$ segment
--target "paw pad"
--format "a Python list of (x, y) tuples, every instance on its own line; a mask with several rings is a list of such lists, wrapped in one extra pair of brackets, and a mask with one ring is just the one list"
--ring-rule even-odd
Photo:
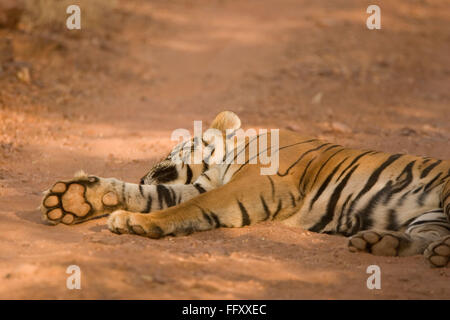
[(116, 206), (119, 202), (116, 193), (112, 192), (107, 192), (102, 198), (102, 203), (107, 206)]
[(51, 192), (56, 193), (64, 193), (62, 192), (66, 191), (66, 185), (64, 183), (60, 182), (59, 182), (55, 184), (51, 190)]
[(450, 235), (441, 239), (430, 244), (426, 250), (425, 249), (424, 255), (428, 260), (432, 266), (437, 267), (444, 267), (447, 265), (450, 258)]
[(49, 197), (45, 199), (44, 204), (47, 207), (52, 207), (56, 206), (59, 202), (59, 200), (57, 196), (49, 196)]
[(62, 199), (62, 203), (63, 209), (67, 212), (73, 212), (76, 216), (81, 217), (85, 216), (89, 212), (91, 208), (90, 204), (87, 203), (84, 197), (85, 187), (79, 184), (74, 183), (69, 186), (67, 191), (63, 194)]
[(369, 252), (375, 255), (386, 256), (398, 256), (398, 248), (400, 245), (400, 239), (392, 233), (386, 232), (384, 233), (372, 231), (363, 231), (350, 238), (348, 245), (350, 251), (355, 252)]
[(41, 210), (43, 214), (43, 219), (53, 224), (57, 224), (61, 222), (65, 224), (73, 224), (79, 218), (87, 217), (92, 210), (92, 206), (85, 198), (86, 187), (82, 184), (71, 182), (72, 183), (57, 182), (50, 190), (44, 198), (41, 206)]
[(61, 209), (59, 208), (55, 209), (54, 209), (48, 212), (47, 216), (52, 220), (56, 220), (60, 219), (63, 215), (63, 213)]

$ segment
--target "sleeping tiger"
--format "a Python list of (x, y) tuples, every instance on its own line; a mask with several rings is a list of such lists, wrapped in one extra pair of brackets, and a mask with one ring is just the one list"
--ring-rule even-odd
[[(135, 234), (156, 239), (168, 235), (182, 235), (222, 227), (242, 227), (266, 220), (274, 220), (316, 232), (350, 237), (348, 244), (350, 251), (389, 256), (404, 256), (423, 254), (432, 266), (441, 267), (447, 266), (450, 254), (450, 161), (400, 154), (389, 154), (377, 151), (348, 149), (339, 145), (302, 137), (294, 132), (279, 130), (279, 152), (279, 167), (275, 175), (260, 175), (261, 163), (205, 163), (192, 164), (173, 161), (173, 155), (182, 149), (177, 145), (169, 156), (153, 167), (141, 180), (139, 184), (122, 182), (114, 178), (102, 178), (81, 172), (70, 180), (58, 181), (46, 192), (41, 204), (42, 219), (50, 224), (74, 224), (93, 219), (109, 216), (107, 223), (109, 230), (118, 234)], [(229, 110), (217, 115), (210, 127), (223, 132), (240, 129), (240, 118)], [(249, 138), (239, 152), (248, 152)], [(234, 139), (231, 134), (222, 139)], [(191, 150), (196, 153), (195, 142)]]

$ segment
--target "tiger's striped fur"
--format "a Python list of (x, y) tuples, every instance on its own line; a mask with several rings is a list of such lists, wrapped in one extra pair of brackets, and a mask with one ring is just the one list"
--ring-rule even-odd
[[(127, 183), (111, 178), (101, 178), (82, 174), (71, 180), (58, 182), (45, 196), (41, 206), (43, 220), (53, 224), (61, 222), (68, 224), (76, 223), (110, 214), (107, 227), (115, 233), (130, 233), (156, 238), (168, 235), (178, 235), (224, 227), (241, 227), (267, 220), (278, 220), (289, 225), (297, 226), (316, 232), (350, 236), (349, 247), (351, 251), (363, 251), (381, 255), (410, 255), (424, 253), (433, 266), (447, 266), (450, 254), (450, 161), (400, 154), (389, 154), (377, 151), (349, 149), (339, 145), (302, 137), (290, 131), (280, 131), (279, 168), (275, 176), (260, 175), (261, 164), (191, 164), (176, 164), (172, 162), (170, 156), (157, 165), (137, 184)], [(240, 120), (235, 114), (226, 111), (219, 114), (211, 126), (222, 131), (240, 128)]]

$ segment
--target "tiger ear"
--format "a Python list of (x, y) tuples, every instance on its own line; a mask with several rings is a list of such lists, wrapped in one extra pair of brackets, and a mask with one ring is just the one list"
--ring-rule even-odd
[(239, 117), (234, 113), (230, 111), (223, 111), (218, 114), (213, 121), (210, 127), (210, 128), (217, 129), (223, 132), (226, 132), (226, 130), (236, 130), (240, 128), (241, 126), (241, 121)]

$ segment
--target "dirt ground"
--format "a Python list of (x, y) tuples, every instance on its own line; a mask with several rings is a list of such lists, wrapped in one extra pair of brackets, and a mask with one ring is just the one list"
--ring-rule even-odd
[[(56, 180), (69, 178), (79, 169), (104, 177), (112, 176), (135, 183), (154, 163), (165, 155), (172, 145), (170, 134), (176, 128), (193, 129), (193, 119), (209, 123), (217, 112), (228, 108), (240, 115), (245, 127), (286, 128), (349, 146), (450, 159), (450, 4), (448, 0), (402, 0), (381, 2), (382, 29), (370, 31), (365, 26), (367, 3), (355, 0), (314, 1), (310, 0), (200, 0), (148, 1), (129, 0), (120, 2), (109, 14), (108, 23), (102, 30), (60, 31), (43, 32), (25, 28), (0, 29), (0, 39), (6, 39), (13, 58), (0, 71), (0, 298), (63, 299), (175, 299), (450, 299), (450, 268), (432, 270), (421, 256), (402, 258), (348, 253), (346, 238), (317, 234), (271, 222), (239, 229), (220, 229), (184, 237), (171, 237), (155, 240), (129, 235), (115, 235), (106, 230), (105, 219), (72, 226), (49, 226), (42, 223), (37, 208), (43, 191)], [(381, 290), (366, 289), (367, 267), (373, 263), (381, 267)], [(66, 268), (74, 264), (81, 268), (81, 290), (68, 290)], [(0, 41), (0, 59), (7, 54)]]

